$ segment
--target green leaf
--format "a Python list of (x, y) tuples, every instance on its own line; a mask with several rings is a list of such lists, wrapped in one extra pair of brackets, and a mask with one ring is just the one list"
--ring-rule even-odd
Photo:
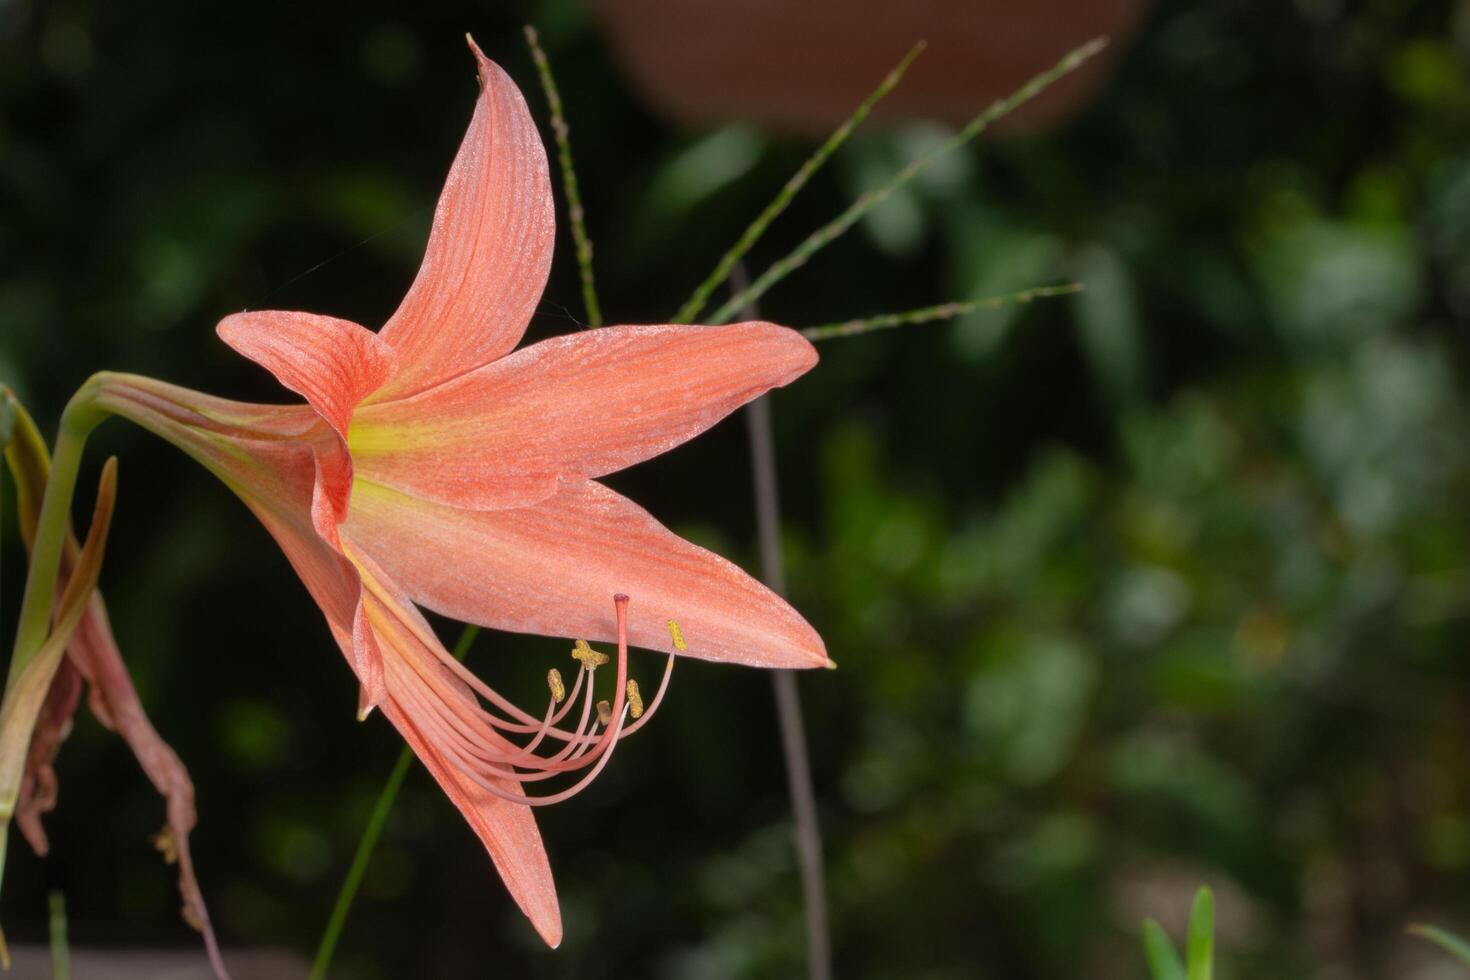
[(1188, 980), (1185, 969), (1169, 939), (1158, 923), (1152, 919), (1145, 919), (1142, 928), (1142, 939), (1145, 956), (1148, 964), (1152, 980)]
[(1188, 967), (1187, 980), (1212, 980), (1214, 912), (1213, 894), (1207, 887), (1201, 887), (1196, 894), (1190, 917), (1187, 953)]
[(1417, 923), (1409, 926), (1407, 930), (1410, 934), (1422, 937), (1434, 943), (1468, 967), (1470, 967), (1470, 943), (1463, 939), (1439, 927), (1429, 924)]

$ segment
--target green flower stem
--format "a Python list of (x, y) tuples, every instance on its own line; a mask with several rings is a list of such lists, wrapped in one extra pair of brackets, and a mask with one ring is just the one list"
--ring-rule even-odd
[(7, 687), (12, 684), (43, 645), (48, 635), (60, 564), (69, 524), (70, 511), (86, 439), (106, 415), (94, 402), (94, 387), (89, 381), (72, 398), (63, 413), (41, 509), (18, 620), (14, 650), (8, 673)]
[(737, 292), (709, 318), (711, 323), (724, 323), (750, 304), (757, 301), (772, 287), (853, 226), (856, 222), (926, 170), (940, 157), (966, 144), (982, 133), (989, 125), (1032, 99), (1058, 80), (1074, 71), (1106, 46), (1106, 38), (1095, 38), (1070, 52), (1050, 69), (1036, 76), (1011, 95), (997, 101), (974, 118), (955, 135), (909, 163), (885, 185), (863, 194), (835, 219), (813, 233), (790, 253), (772, 265), (748, 287)]
[(688, 301), (681, 307), (672, 322), (685, 324), (692, 323), (704, 309), (712, 293), (729, 277), (736, 266), (823, 164), (847, 139), (853, 130), (865, 120), (873, 107), (897, 85), (913, 61), (924, 50), (925, 42), (921, 41), (913, 46), (905, 56), (842, 124), (828, 138), (787, 182), (772, 201), (744, 231), (734, 246), (723, 255), (710, 275), (698, 285)]
[(525, 25), (524, 31), (549, 107), (554, 138), (558, 149), (558, 160), (575, 248), (585, 309), (587, 314), (589, 327), (598, 328), (604, 324), (595, 288), (592, 260), (593, 246), (585, 226), (585, 213), (581, 199), (579, 185), (573, 162), (569, 137), (569, 126), (566, 122), (561, 99), (546, 55), (540, 44), (536, 30), (530, 25)]
[[(325, 980), (334, 953), (362, 880), (413, 760), (412, 749), (404, 745), (370, 815), (318, 946), (309, 980)], [(481, 628), (472, 623), (464, 628), (453, 650), (456, 659), (463, 661)]]

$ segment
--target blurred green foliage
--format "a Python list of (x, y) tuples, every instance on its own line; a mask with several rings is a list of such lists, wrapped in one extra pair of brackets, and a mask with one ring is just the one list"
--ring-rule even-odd
[[(794, 602), (823, 633), (841, 670), (802, 678), (827, 847), (839, 976), (1143, 978), (1137, 922), (1153, 915), (1171, 932), (1200, 881), (1214, 889), (1220, 976), (1430, 977), (1443, 959), (1403, 932), (1410, 917), (1470, 923), (1470, 661), (1470, 425), (1464, 389), (1470, 289), (1470, 3), (1160, 3), (1097, 102), (1063, 130), (951, 156), (765, 300), (763, 315), (797, 326), (1080, 278), (1079, 297), (823, 346), (823, 365), (775, 401)], [(538, 22), (567, 102), (606, 312), (613, 321), (664, 320), (810, 148), (747, 128), (674, 132), (632, 100), (581, 5), (356, 5), (348, 17), (300, 6), (0, 0), (0, 375), (49, 428), (70, 391), (97, 368), (137, 370), (240, 398), (280, 398), (271, 380), (213, 340), (212, 323), (240, 308), (305, 308), (380, 324), (412, 278), (432, 204), (474, 98), (465, 29), (512, 73), (545, 119), (518, 24)], [(568, 940), (549, 954), (514, 912), (475, 839), (422, 772), (411, 777), (337, 954), (342, 976), (763, 977), (798, 973), (802, 935), (781, 765), (766, 678), (739, 669), (689, 664), (657, 725), (628, 745), (593, 790), (541, 819), (561, 888)], [(119, 424), (102, 430), (92, 466), (110, 449), (122, 455), (120, 506), (103, 585), (146, 705), (196, 775), (201, 816), (195, 859), (225, 942), (311, 949), (398, 742), (381, 722), (352, 723), (355, 692), (316, 611), (267, 537), (207, 474)], [(72, 943), (192, 943), (146, 837), (162, 821), (159, 804), (120, 744), (87, 718), (63, 751), (51, 857), (40, 863), (12, 847), (0, 912), (14, 937), (44, 938), (49, 889), (65, 891)], [(752, 521), (743, 427), (729, 426), (613, 482), (681, 531), (751, 566)], [(856, 138), (751, 256), (754, 272), (944, 133), (920, 124)], [(469, 662), (499, 686), (533, 695), (559, 643), (487, 635)], [(533, 338), (577, 328), (576, 272), (565, 233)], [(21, 573), (12, 515), (5, 515), (1, 604), (11, 622)]]

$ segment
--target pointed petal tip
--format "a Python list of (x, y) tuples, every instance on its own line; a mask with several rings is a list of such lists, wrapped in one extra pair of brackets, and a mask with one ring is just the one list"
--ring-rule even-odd
[(489, 64), (493, 64), (483, 52), (473, 37), (471, 33), (466, 32), (465, 39), (468, 46), (476, 60), (482, 79), (485, 72), (485, 66)]
[(558, 909), (553, 909), (553, 919), (543, 922), (532, 920), (533, 927), (549, 948), (554, 950), (559, 948), (563, 939), (563, 928)]
[(731, 325), (764, 333), (770, 338), (774, 354), (779, 358), (782, 365), (789, 372), (780, 384), (785, 384), (807, 372), (819, 362), (819, 354), (815, 346), (799, 332), (788, 327), (766, 321), (748, 321)]
[(514, 84), (496, 62), (488, 58), (470, 33), (466, 32), (465, 38), (468, 46), (476, 62), (478, 78), (483, 95), (484, 90), (491, 89), (498, 85), (507, 83)]

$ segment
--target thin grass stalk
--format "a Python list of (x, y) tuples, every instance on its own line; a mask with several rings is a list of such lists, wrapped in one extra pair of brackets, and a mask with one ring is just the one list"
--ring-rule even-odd
[(674, 317), (673, 323), (693, 323), (705, 307), (714, 291), (729, 278), (736, 266), (826, 161), (847, 139), (855, 128), (865, 120), (874, 106), (896, 87), (911, 64), (925, 48), (925, 41), (916, 43), (854, 111), (803, 164), (781, 189), (773, 200), (744, 231), (734, 246), (723, 255), (710, 275), (698, 285), (691, 296)]
[(758, 301), (768, 290), (845, 232), (895, 192), (919, 176), (941, 157), (963, 146), (981, 134), (992, 123), (1028, 102), (1058, 80), (1074, 71), (1106, 46), (1106, 38), (1096, 38), (1067, 53), (1056, 65), (1033, 78), (1012, 94), (993, 103), (953, 136), (913, 160), (885, 185), (862, 194), (839, 216), (813, 233), (786, 256), (776, 262), (747, 287), (736, 293), (709, 318), (712, 323), (726, 323), (739, 311)]
[(593, 268), (593, 246), (585, 226), (585, 216), (569, 140), (569, 126), (565, 119), (562, 101), (546, 55), (539, 42), (538, 34), (533, 26), (525, 25), (524, 31), (549, 107), (552, 131), (558, 150), (558, 160), (575, 248), (583, 299), (589, 327), (597, 328), (604, 324), (596, 292)]
[(71, 980), (68, 941), (67, 916), (64, 895), (60, 890), (53, 890), (49, 897), (49, 939), (52, 976), (53, 980)]
[(947, 303), (900, 312), (815, 326), (801, 330), (803, 336), (814, 342), (859, 335), (877, 331), (941, 320), (947, 320), (979, 311), (998, 309), (1006, 306), (1027, 304), (1038, 299), (1065, 296), (1081, 292), (1083, 284), (1075, 283), (1033, 288), (973, 301)]

